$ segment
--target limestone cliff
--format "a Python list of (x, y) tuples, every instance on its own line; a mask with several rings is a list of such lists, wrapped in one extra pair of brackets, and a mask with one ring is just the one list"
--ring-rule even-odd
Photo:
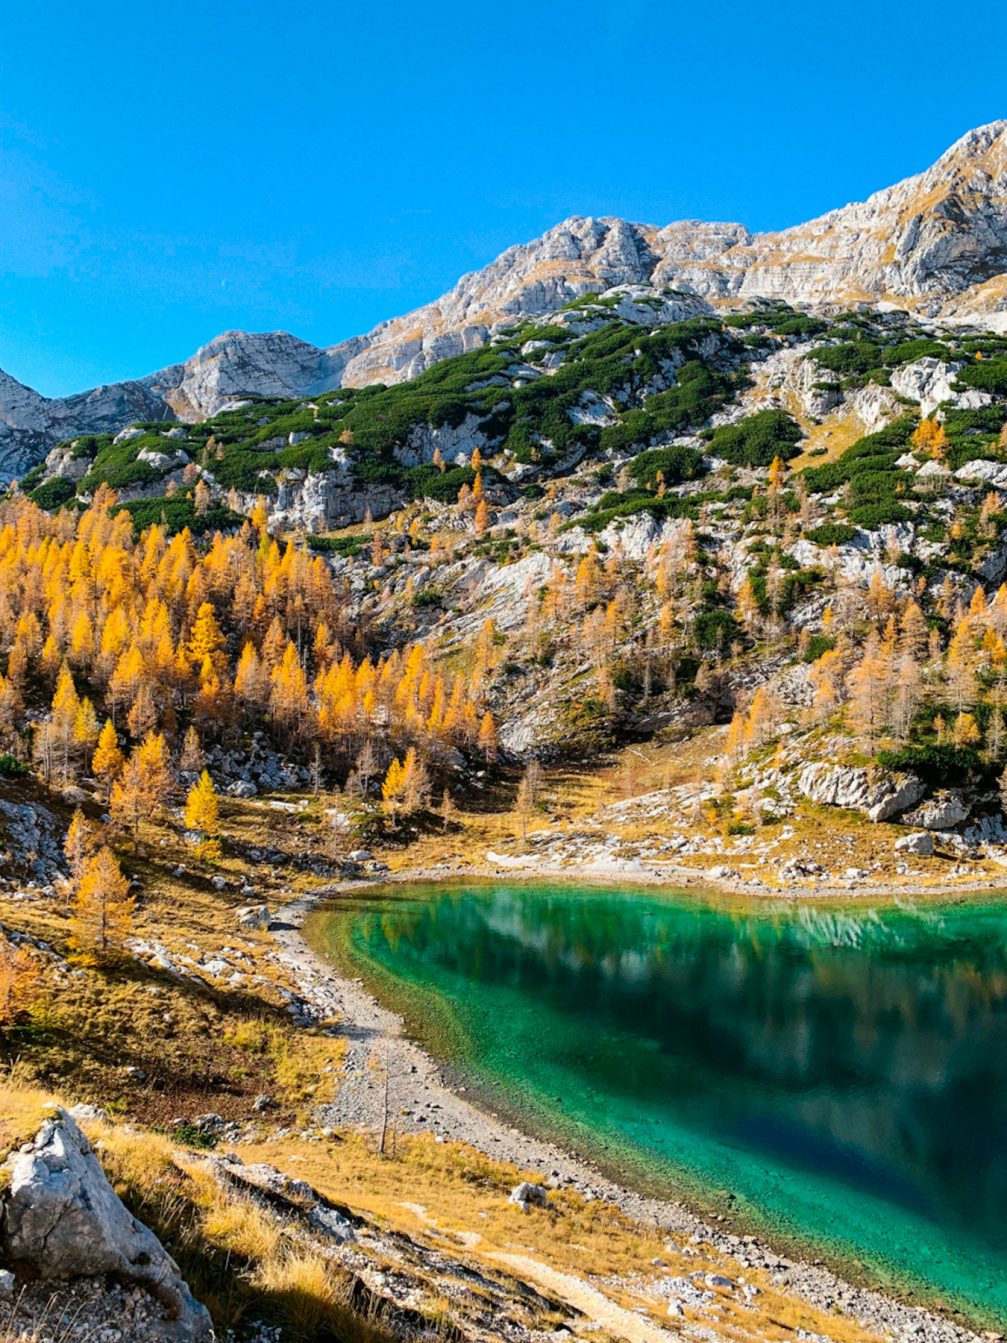
[(334, 387), (409, 380), (443, 358), (480, 346), (494, 330), (527, 316), (550, 311), (586, 293), (628, 284), (688, 292), (696, 308), (736, 305), (766, 296), (809, 307), (886, 302), (929, 317), (980, 318), (987, 329), (1007, 326), (1007, 121), (997, 121), (967, 133), (928, 170), (810, 222), (776, 232), (752, 234), (743, 225), (679, 221), (662, 228), (613, 218), (569, 218), (531, 242), (511, 247), (488, 266), (467, 275), (437, 301), (379, 325), (369, 333), (321, 350), (287, 333), (225, 332), (184, 361), (141, 379), (102, 387), (73, 397), (47, 399), (0, 372), (0, 478), (10, 478), (40, 459), (55, 442), (78, 433), (107, 432), (142, 419), (197, 421), (246, 396), (309, 396)]

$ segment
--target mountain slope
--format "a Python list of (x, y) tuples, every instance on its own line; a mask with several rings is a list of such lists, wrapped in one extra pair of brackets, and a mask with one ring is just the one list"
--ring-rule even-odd
[(0, 476), (10, 477), (36, 462), (60, 437), (119, 429), (137, 419), (198, 421), (247, 396), (310, 396), (336, 387), (399, 382), (415, 377), (446, 357), (477, 348), (502, 324), (555, 309), (586, 293), (628, 284), (685, 290), (715, 306), (733, 306), (761, 296), (808, 306), (887, 302), (930, 317), (980, 318), (993, 329), (1007, 321), (1007, 121), (998, 121), (966, 134), (927, 171), (805, 224), (773, 233), (751, 234), (743, 225), (680, 221), (661, 228), (610, 218), (570, 218), (531, 242), (510, 248), (488, 266), (465, 276), (441, 299), (323, 351), (286, 333), (225, 332), (186, 360), (141, 379), (49, 401), (5, 375), (0, 376)]

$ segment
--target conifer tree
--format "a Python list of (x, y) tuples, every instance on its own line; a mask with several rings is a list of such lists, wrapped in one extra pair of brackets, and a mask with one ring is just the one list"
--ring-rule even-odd
[(202, 837), (200, 848), (201, 856), (216, 856), (219, 852), (219, 809), (218, 798), (211, 778), (207, 771), (203, 770), (198, 781), (190, 790), (187, 797), (184, 814), (184, 822), (187, 829), (198, 832)]
[(72, 912), (69, 938), (71, 950), (85, 960), (104, 961), (111, 955), (122, 950), (131, 931), (135, 900), (130, 894), (129, 882), (123, 874), (115, 856), (107, 846), (103, 846), (84, 865), (78, 885)]

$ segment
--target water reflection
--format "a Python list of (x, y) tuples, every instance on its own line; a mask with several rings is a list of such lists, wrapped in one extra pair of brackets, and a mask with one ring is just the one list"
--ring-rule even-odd
[[(992, 906), (892, 908), (849, 911), (800, 906), (742, 911), (646, 894), (499, 888), (433, 892), (363, 907), (355, 916), (355, 944), (368, 959), (447, 1001), (475, 1065), (541, 1098), (561, 1096), (567, 1113), (714, 1179), (730, 1178), (756, 1203), (793, 1202), (795, 1188), (836, 1203), (846, 1191), (840, 1222), (867, 1246), (879, 1235), (855, 1195), (934, 1226), (935, 1241), (920, 1252), (940, 1259), (956, 1235), (984, 1244), (1001, 1266), (1007, 1228), (1007, 916)], [(888, 1243), (918, 1244), (918, 1231), (891, 1224)]]

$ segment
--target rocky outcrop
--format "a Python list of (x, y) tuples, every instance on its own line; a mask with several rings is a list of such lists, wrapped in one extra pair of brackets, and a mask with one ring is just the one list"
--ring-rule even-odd
[(65, 875), (65, 858), (62, 845), (62, 829), (54, 813), (39, 803), (21, 803), (0, 799), (0, 853), (6, 870), (28, 878), (31, 884), (50, 884)]
[(114, 432), (132, 421), (164, 418), (166, 410), (159, 397), (141, 382), (127, 382), (97, 388), (85, 393), (63, 398), (45, 398), (0, 370), (0, 483), (6, 483), (40, 461), (57, 442), (79, 433)]
[(866, 769), (815, 762), (803, 768), (798, 779), (798, 790), (810, 800), (819, 804), (863, 812), (873, 823), (883, 822), (898, 816), (920, 801), (925, 791), (924, 784), (912, 774), (885, 775), (873, 780)]
[(943, 831), (952, 829), (962, 823), (969, 817), (971, 807), (958, 791), (944, 790), (933, 795), (912, 812), (905, 817), (905, 823), (930, 831)]
[(164, 1305), (164, 1318), (158, 1330), (165, 1343), (201, 1343), (212, 1338), (211, 1322), (205, 1308), (194, 1300), (176, 1265), (152, 1232), (129, 1213), (110, 1185), (83, 1132), (69, 1113), (59, 1108), (42, 1125), (35, 1138), (9, 1157), (2, 1168), (6, 1186), (0, 1202), (0, 1262), (32, 1278), (53, 1279), (91, 1278), (108, 1274), (147, 1287)]

